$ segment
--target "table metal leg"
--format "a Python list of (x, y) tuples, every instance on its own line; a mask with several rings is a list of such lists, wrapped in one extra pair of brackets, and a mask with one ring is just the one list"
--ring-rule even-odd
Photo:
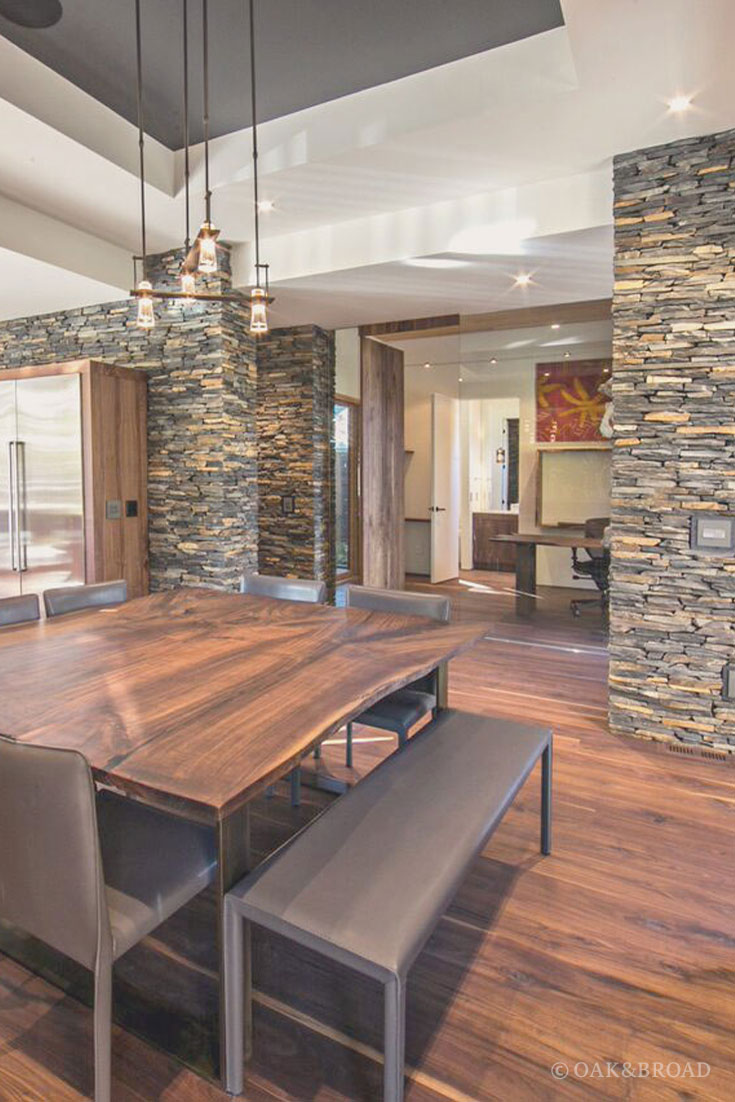
[(516, 613), (522, 617), (528, 617), (534, 612), (536, 603), (536, 544), (516, 544)]
[[(224, 972), (225, 925), (224, 896), (251, 869), (250, 831), (249, 807), (245, 805), (222, 820), (217, 827), (218, 861), (217, 895), (218, 911), (219, 985), (219, 1061), (218, 1076), (223, 1082), (226, 1064), (226, 1026)], [(244, 1001), (245, 1059), (250, 1059), (252, 1044), (252, 997), (250, 924), (246, 922), (243, 935)]]

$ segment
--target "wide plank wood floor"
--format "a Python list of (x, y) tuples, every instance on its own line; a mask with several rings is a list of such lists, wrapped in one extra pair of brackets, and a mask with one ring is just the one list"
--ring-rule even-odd
[[(568, 613), (569, 592), (542, 590), (533, 620), (515, 618), (510, 576), (474, 573), (449, 586), (456, 617), (488, 620), (488, 637), (451, 665), (451, 704), (462, 708), (549, 724), (556, 731), (554, 853), (544, 860), (538, 856), (538, 783), (533, 776), (464, 884), (410, 975), (407, 1028), (408, 1102), (598, 1098), (732, 1100), (735, 1096), (735, 769), (728, 763), (702, 761), (616, 738), (606, 730), (605, 637), (595, 611), (575, 620)], [(264, 934), (256, 939), (256, 1060), (248, 1075), (248, 1100), (351, 1102), (380, 1098), (380, 996), (374, 985)], [(92, 1094), (91, 1017), (88, 1009), (6, 958), (0, 958), (0, 1100), (76, 1100)], [(211, 1101), (228, 1096), (117, 1027), (114, 1038), (114, 1099)], [(556, 1062), (709, 1063), (708, 1078), (551, 1078), (550, 1067)], [(301, 811), (292, 812), (284, 796), (258, 803), (254, 844), (267, 848), (320, 808), (323, 797), (308, 793)], [(357, 731), (356, 772), (370, 769), (394, 744), (378, 731)], [(176, 954), (176, 927), (148, 946), (150, 953)], [(344, 748), (336, 742), (325, 750), (327, 763), (338, 772)], [(204, 978), (209, 966), (204, 956), (199, 967)]]

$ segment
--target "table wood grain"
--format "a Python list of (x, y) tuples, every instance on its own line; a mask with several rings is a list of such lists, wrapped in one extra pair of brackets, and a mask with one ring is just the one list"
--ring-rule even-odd
[(437, 667), (473, 643), (485, 632), (483, 624), (442, 624), (427, 619), (295, 603), (201, 589), (180, 589), (138, 599), (113, 609), (89, 611), (0, 632), (0, 733), (22, 741), (78, 749), (88, 758), (97, 779), (145, 800), (205, 821), (222, 821), (298, 762), (304, 754), (379, 698)]

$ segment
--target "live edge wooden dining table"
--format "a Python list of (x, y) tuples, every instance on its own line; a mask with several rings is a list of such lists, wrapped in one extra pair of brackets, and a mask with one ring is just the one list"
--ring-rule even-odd
[[(320, 742), (385, 694), (437, 669), (440, 707), (446, 705), (447, 661), (483, 635), (485, 624), (441, 623), (428, 619), (283, 601), (192, 587), (159, 593), (106, 610), (88, 611), (0, 631), (0, 733), (28, 743), (77, 749), (85, 755), (98, 782), (163, 810), (212, 825), (218, 842), (218, 875), (208, 921), (196, 920), (209, 935), (204, 958), (195, 959), (194, 934), (169, 919), (172, 932), (167, 946), (141, 944), (116, 965), (115, 1019), (205, 1074), (219, 1079), (224, 1041), (221, 1009), (221, 917), (223, 896), (251, 867), (250, 830), (252, 802)], [(0, 929), (0, 948), (83, 998), (89, 995), (84, 973), (19, 932), (6, 927)]]

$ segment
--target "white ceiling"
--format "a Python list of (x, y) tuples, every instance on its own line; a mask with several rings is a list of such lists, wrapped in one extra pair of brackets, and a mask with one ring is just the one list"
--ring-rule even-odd
[[(319, 322), (329, 326), (600, 297), (611, 291), (611, 166), (614, 153), (735, 126), (735, 71), (728, 46), (735, 38), (735, 4), (730, 0), (563, 0), (564, 27), (266, 122), (260, 131), (262, 194), (277, 206), (263, 218), (263, 258), (271, 263), (275, 323)], [(0, 37), (0, 248), (5, 249), (0, 317), (55, 309), (62, 285), (64, 295), (119, 297), (130, 287), (130, 253), (139, 250), (135, 129), (129, 123)], [(212, 148), (213, 215), (234, 248), (235, 283), (246, 287), (252, 277), (249, 133), (244, 131), (217, 138)], [(151, 249), (174, 247), (183, 238), (182, 156), (148, 140), (148, 224)], [(471, 256), (468, 266), (444, 272), (407, 266), (410, 257), (458, 256), (460, 236), (519, 223), (525, 227), (523, 253)], [(194, 150), (194, 220), (202, 217), (201, 149)], [(693, 96), (693, 109), (678, 116), (668, 111), (665, 101), (682, 92)], [(54, 266), (57, 278), (28, 281), (28, 261)], [(533, 285), (521, 292), (510, 278), (522, 269), (535, 272)], [(16, 283), (30, 287), (19, 296)]]
[[(475, 257), (451, 254), (451, 259), (464, 266), (442, 269), (417, 267), (403, 261), (324, 273), (279, 284), (273, 310), (274, 324), (316, 323), (331, 328), (413, 317), (476, 313), (609, 297), (612, 290), (612, 226), (532, 239), (517, 256)], [(530, 285), (517, 287), (515, 277), (522, 273), (533, 276)]]
[[(25, 317), (44, 312), (72, 309), (112, 300), (120, 294), (117, 288), (72, 272), (62, 270), (56, 266), (0, 248), (0, 300), (2, 315), (7, 318)], [(43, 311), (37, 308), (43, 302)]]

